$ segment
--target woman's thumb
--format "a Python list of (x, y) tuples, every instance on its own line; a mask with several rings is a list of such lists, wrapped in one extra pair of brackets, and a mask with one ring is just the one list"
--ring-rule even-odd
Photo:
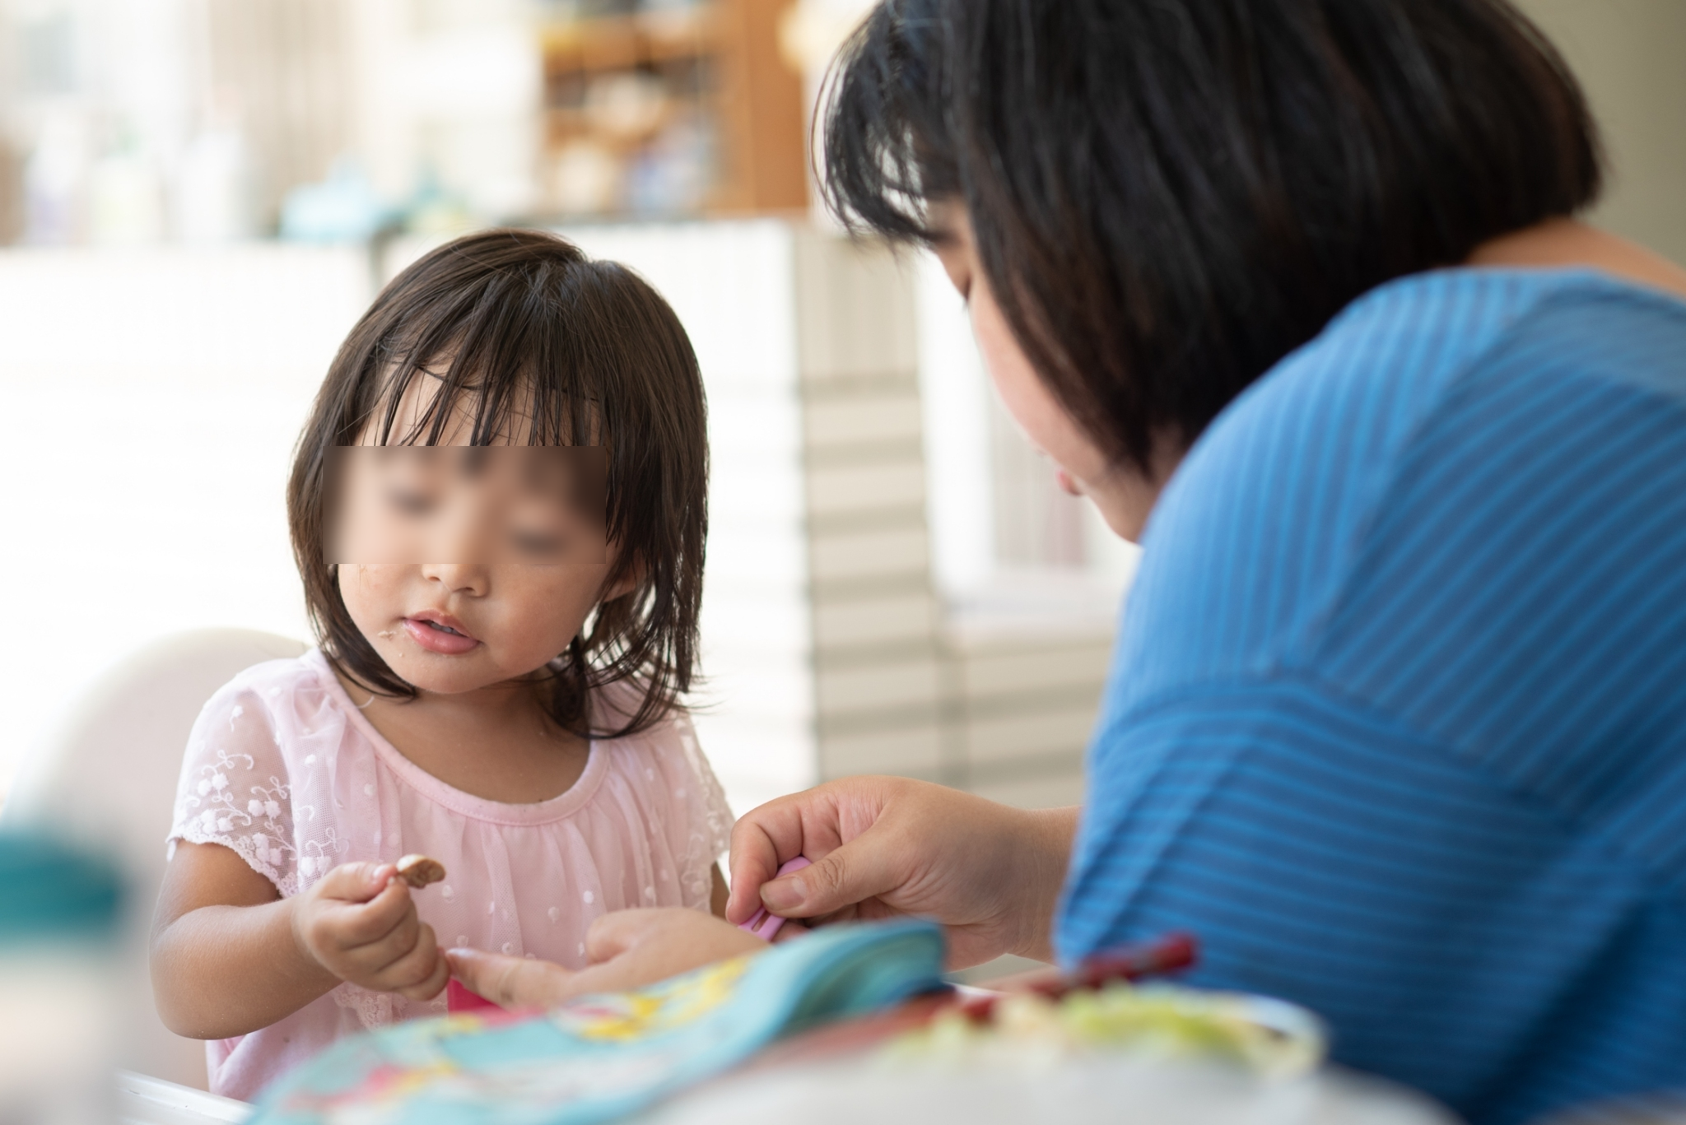
[(769, 911), (780, 916), (802, 918), (828, 914), (895, 889), (897, 884), (885, 860), (884, 845), (869, 831), (801, 870), (769, 881), (760, 888), (760, 898)]

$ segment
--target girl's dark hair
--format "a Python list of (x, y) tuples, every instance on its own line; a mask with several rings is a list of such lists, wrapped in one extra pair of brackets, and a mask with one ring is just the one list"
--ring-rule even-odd
[(927, 204), (950, 200), (966, 206), (983, 269), (1017, 339), (1052, 392), (1108, 453), (1147, 469), (1156, 433), (1188, 443), (1250, 382), (1315, 334), (1349, 301), (1390, 278), (1463, 261), (1480, 242), (1583, 208), (1598, 194), (1600, 167), (1595, 129), (1576, 81), (1541, 32), (1501, 0), (885, 0), (849, 41), (827, 87), (823, 176), (828, 204), (851, 228), (919, 242), (938, 238)]
[[(313, 625), (327, 659), (354, 681), (383, 694), (412, 698), (417, 692), (382, 660), (353, 623), (340, 595), (335, 569), (324, 560), (329, 452), (371, 431), (374, 444), (438, 444), (455, 416), (472, 418), (471, 445), (501, 444), (526, 427), (532, 445), (607, 446), (607, 534), (619, 549), (605, 586), (635, 576), (633, 592), (600, 604), (580, 635), (552, 663), (552, 714), (562, 726), (587, 737), (615, 737), (645, 729), (668, 713), (691, 684), (696, 658), (706, 525), (707, 446), (704, 392), (694, 352), (674, 312), (646, 281), (614, 262), (589, 260), (575, 245), (545, 232), (507, 229), (468, 235), (431, 252), (396, 276), (355, 326), (333, 361), (300, 440), (287, 492), (291, 537)], [(611, 728), (595, 725), (589, 704), (591, 689), (622, 679), (635, 679), (643, 692), (639, 707)], [(428, 409), (413, 427), (396, 433), (400, 399), (416, 378), (438, 379)]]

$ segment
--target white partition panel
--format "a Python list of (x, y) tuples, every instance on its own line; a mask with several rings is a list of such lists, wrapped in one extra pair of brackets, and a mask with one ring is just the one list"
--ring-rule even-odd
[(5, 526), (0, 578), (8, 590), (7, 645), (0, 646), (0, 706), (7, 724), (0, 746), (0, 786), (63, 700), (114, 659), (163, 634), (212, 625), (243, 625), (302, 638), (306, 624), (286, 528), (284, 489), (291, 453), (308, 406), (335, 349), (370, 297), (367, 257), (361, 250), (255, 245), (226, 249), (0, 251), (0, 396), (8, 421), (0, 450), (0, 514)]

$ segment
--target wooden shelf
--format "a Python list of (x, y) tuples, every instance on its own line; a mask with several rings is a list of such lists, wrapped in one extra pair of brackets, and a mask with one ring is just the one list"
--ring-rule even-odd
[(719, 49), (717, 37), (718, 22), (713, 4), (680, 13), (639, 14), (593, 18), (548, 25), (540, 32), (547, 73), (571, 71), (600, 72), (679, 60), (692, 60), (706, 57)]
[[(651, 149), (645, 160), (660, 158), (660, 132), (668, 123), (702, 127), (712, 141), (706, 198), (685, 209), (701, 213), (789, 212), (807, 207), (806, 120), (801, 76), (784, 60), (778, 44), (779, 23), (795, 0), (708, 0), (688, 9), (591, 18), (547, 25), (540, 32), (546, 87), (545, 135), (547, 151), (561, 168), (565, 151), (582, 143), (598, 151), (586, 164), (598, 176), (605, 158), (632, 169), (646, 145)], [(616, 93), (612, 85), (623, 73), (668, 84), (669, 105), (646, 136), (629, 137), (599, 128), (599, 92)], [(645, 207), (628, 196), (583, 210), (567, 200), (567, 192), (554, 189), (562, 215), (620, 215)]]

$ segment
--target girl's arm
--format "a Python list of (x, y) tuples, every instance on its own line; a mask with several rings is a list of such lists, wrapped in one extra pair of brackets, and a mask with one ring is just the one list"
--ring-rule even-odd
[(303, 894), (283, 899), (271, 883), (225, 846), (180, 841), (165, 874), (154, 922), (151, 963), (155, 997), (162, 1020), (175, 1033), (192, 1038), (219, 1039), (246, 1034), (279, 1021), (331, 990), (342, 980), (423, 1000), (438, 994), (449, 974), (430, 927), (419, 922), (408, 888), (390, 865), (350, 864), (335, 868)]
[(203, 1039), (229, 1038), (276, 1022), (333, 988), (339, 980), (303, 951), (293, 933), (297, 899), (282, 899), (274, 885), (227, 847), (178, 841), (164, 878), (154, 919), (151, 965), (155, 997), (162, 1021), (176, 1034)]

